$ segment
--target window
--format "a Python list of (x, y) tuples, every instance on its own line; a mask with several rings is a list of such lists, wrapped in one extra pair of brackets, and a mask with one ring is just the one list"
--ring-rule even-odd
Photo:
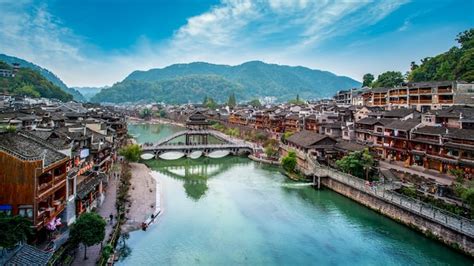
[(346, 130), (344, 133), (344, 136), (348, 136), (348, 132)]
[(11, 215), (12, 213), (12, 206), (10, 205), (0, 205), (0, 213), (6, 214), (7, 215)]
[(33, 217), (33, 209), (31, 205), (19, 205), (19, 209), (18, 214), (19, 215), (23, 217), (30, 218), (32, 219)]

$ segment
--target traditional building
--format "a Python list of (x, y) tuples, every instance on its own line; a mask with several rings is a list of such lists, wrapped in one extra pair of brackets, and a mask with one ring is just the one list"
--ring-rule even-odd
[(308, 161), (313, 159), (307, 156), (309, 155), (315, 159), (323, 160), (322, 161), (326, 159), (326, 155), (331, 154), (335, 145), (337, 141), (332, 138), (328, 136), (308, 131), (302, 131), (294, 134), (286, 140), (287, 144), (280, 146), (280, 155), (285, 156), (291, 151), (295, 151), (297, 158), (297, 163), (300, 170), (304, 172), (311, 170)]
[(67, 176), (67, 167), (70, 157), (57, 151), (55, 147), (40, 140), (34, 136), (24, 131), (13, 133), (3, 133), (0, 137), (0, 185), (0, 211), (9, 213), (13, 215), (20, 215), (31, 219), (36, 230), (42, 230), (49, 222), (56, 222), (57, 218), (61, 217), (66, 205), (67, 192), (66, 188)]

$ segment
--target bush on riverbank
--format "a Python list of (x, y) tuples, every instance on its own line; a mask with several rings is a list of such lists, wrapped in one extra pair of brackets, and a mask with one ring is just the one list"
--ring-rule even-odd
[(413, 198), (441, 209), (461, 216), (470, 219), (474, 218), (472, 211), (468, 209), (458, 205), (448, 203), (441, 199), (435, 198), (434, 196), (426, 195), (413, 187), (403, 187), (396, 192), (398, 192), (408, 197)]
[(127, 160), (131, 162), (136, 162), (140, 159), (141, 151), (142, 153), (141, 147), (137, 144), (130, 144), (132, 145), (128, 145), (120, 149), (119, 152), (120, 155), (125, 157), (126, 159)]
[(286, 156), (282, 158), (282, 166), (284, 170), (290, 173), (295, 173), (296, 169), (297, 160), (296, 158), (296, 154), (294, 151), (290, 151)]

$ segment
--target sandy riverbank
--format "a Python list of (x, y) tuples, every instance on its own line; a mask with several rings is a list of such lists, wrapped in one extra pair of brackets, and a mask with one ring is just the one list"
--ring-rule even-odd
[(160, 196), (159, 181), (157, 177), (153, 176), (152, 172), (145, 164), (137, 163), (130, 163), (132, 175), (131, 182), (131, 187), (129, 191), (131, 205), (127, 214), (128, 219), (126, 223), (123, 225), (122, 230), (127, 232), (135, 230), (141, 229), (142, 223), (147, 221), (152, 215), (156, 215), (159, 211)]

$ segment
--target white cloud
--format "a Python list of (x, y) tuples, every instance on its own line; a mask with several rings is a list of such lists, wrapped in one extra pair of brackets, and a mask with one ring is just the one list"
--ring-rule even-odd
[[(359, 1), (301, 0), (224, 0), (220, 4), (200, 15), (192, 17), (167, 40), (158, 44), (143, 38), (137, 41), (137, 45), (126, 52), (102, 51), (60, 24), (62, 23), (49, 14), (46, 5), (36, 6), (28, 1), (19, 3), (15, 0), (0, 1), (0, 52), (21, 57), (53, 70), (69, 85), (104, 85), (118, 81), (135, 69), (145, 69), (180, 62), (203, 61), (232, 64), (255, 59), (278, 63), (295, 63), (290, 59), (295, 55), (300, 58), (328, 38), (344, 34), (358, 28), (376, 23), (405, 3), (405, 0), (363, 0)], [(95, 50), (92, 56), (90, 50)]]

